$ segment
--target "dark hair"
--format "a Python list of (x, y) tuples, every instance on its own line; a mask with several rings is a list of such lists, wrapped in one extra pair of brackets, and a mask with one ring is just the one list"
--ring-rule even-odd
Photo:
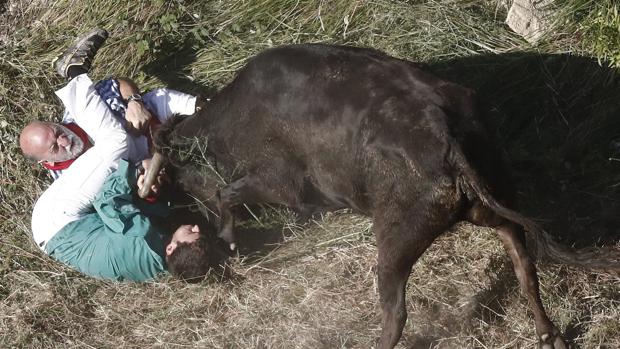
[(189, 243), (182, 242), (178, 243), (175, 249), (167, 258), (168, 271), (174, 276), (189, 282), (199, 282), (205, 278), (210, 269), (210, 265), (208, 255), (208, 245), (205, 237), (201, 236), (197, 241)]

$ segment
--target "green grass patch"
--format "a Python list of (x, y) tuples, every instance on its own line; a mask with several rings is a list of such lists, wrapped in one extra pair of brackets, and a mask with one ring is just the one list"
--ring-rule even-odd
[(558, 30), (565, 34), (567, 39), (575, 43), (576, 49), (587, 55), (597, 57), (602, 64), (606, 64), (613, 67), (620, 68), (620, 4), (614, 0), (560, 0), (555, 2), (558, 8), (556, 18)]

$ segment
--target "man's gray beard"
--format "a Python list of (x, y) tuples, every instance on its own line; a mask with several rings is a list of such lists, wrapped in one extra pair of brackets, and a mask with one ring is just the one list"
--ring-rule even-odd
[(57, 162), (64, 161), (77, 158), (82, 152), (84, 148), (84, 143), (82, 139), (76, 134), (71, 130), (63, 126), (64, 132), (71, 144), (70, 147), (65, 148), (68, 154), (66, 158), (56, 160)]

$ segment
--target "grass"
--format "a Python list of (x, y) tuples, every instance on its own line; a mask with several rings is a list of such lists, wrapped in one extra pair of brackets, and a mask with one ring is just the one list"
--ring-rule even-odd
[[(22, 158), (16, 145), (20, 129), (31, 119), (57, 120), (63, 112), (52, 92), (63, 84), (48, 64), (78, 34), (98, 25), (110, 29), (111, 37), (98, 56), (91, 76), (98, 79), (113, 74), (135, 77), (143, 88), (167, 85), (185, 91), (210, 93), (226, 84), (250, 56), (270, 46), (298, 42), (325, 42), (374, 47), (401, 58), (424, 62), (432, 71), (476, 89), (485, 102), (485, 118), (511, 163), (523, 211), (540, 221), (548, 230), (571, 245), (617, 244), (619, 233), (620, 148), (616, 144), (620, 138), (617, 100), (620, 90), (616, 69), (618, 63), (617, 6), (614, 1), (559, 0), (562, 27), (538, 46), (531, 46), (503, 25), (506, 10), (492, 1), (443, 0), (425, 1), (264, 0), (244, 1), (7, 1), (0, 23), (0, 347), (79, 347), (360, 348), (372, 347), (380, 329), (375, 267), (376, 252), (370, 220), (345, 212), (332, 213), (299, 227), (289, 213), (267, 208), (261, 215), (262, 227), (249, 220), (240, 225), (241, 254), (231, 259), (232, 279), (189, 285), (171, 279), (145, 284), (117, 284), (86, 278), (41, 254), (30, 240), (29, 222), (32, 205), (49, 182), (45, 172)], [(415, 266), (407, 291), (409, 318), (400, 347), (473, 348), (523, 348), (535, 346), (533, 324), (526, 302), (520, 293), (509, 261), (492, 231), (462, 224), (443, 236)], [(576, 348), (620, 348), (619, 307), (620, 279), (604, 274), (574, 270), (544, 263), (539, 267), (543, 300), (553, 318)]]
[(576, 50), (586, 53), (590, 53), (599, 58), (600, 61), (617, 68), (620, 67), (620, 24), (620, 4), (613, 0), (604, 0), (600, 1), (586, 0), (561, 0), (557, 1), (558, 13), (556, 21), (556, 26), (562, 30), (557, 31), (568, 40), (573, 42)]

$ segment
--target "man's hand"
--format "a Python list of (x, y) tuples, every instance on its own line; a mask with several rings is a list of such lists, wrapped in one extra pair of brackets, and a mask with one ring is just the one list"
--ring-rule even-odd
[(133, 134), (147, 135), (149, 131), (149, 127), (151, 118), (153, 117), (150, 111), (144, 106), (142, 102), (136, 101), (129, 101), (127, 107), (125, 118), (127, 122), (126, 127), (127, 131)]
[[(121, 96), (127, 103), (127, 107), (125, 115), (126, 123), (125, 127), (128, 132), (138, 135), (147, 135), (147, 134), (152, 116), (151, 112), (144, 106), (139, 95), (140, 91), (135, 83), (131, 79), (119, 77), (117, 79)], [(139, 97), (139, 99), (131, 99), (135, 96)]]

